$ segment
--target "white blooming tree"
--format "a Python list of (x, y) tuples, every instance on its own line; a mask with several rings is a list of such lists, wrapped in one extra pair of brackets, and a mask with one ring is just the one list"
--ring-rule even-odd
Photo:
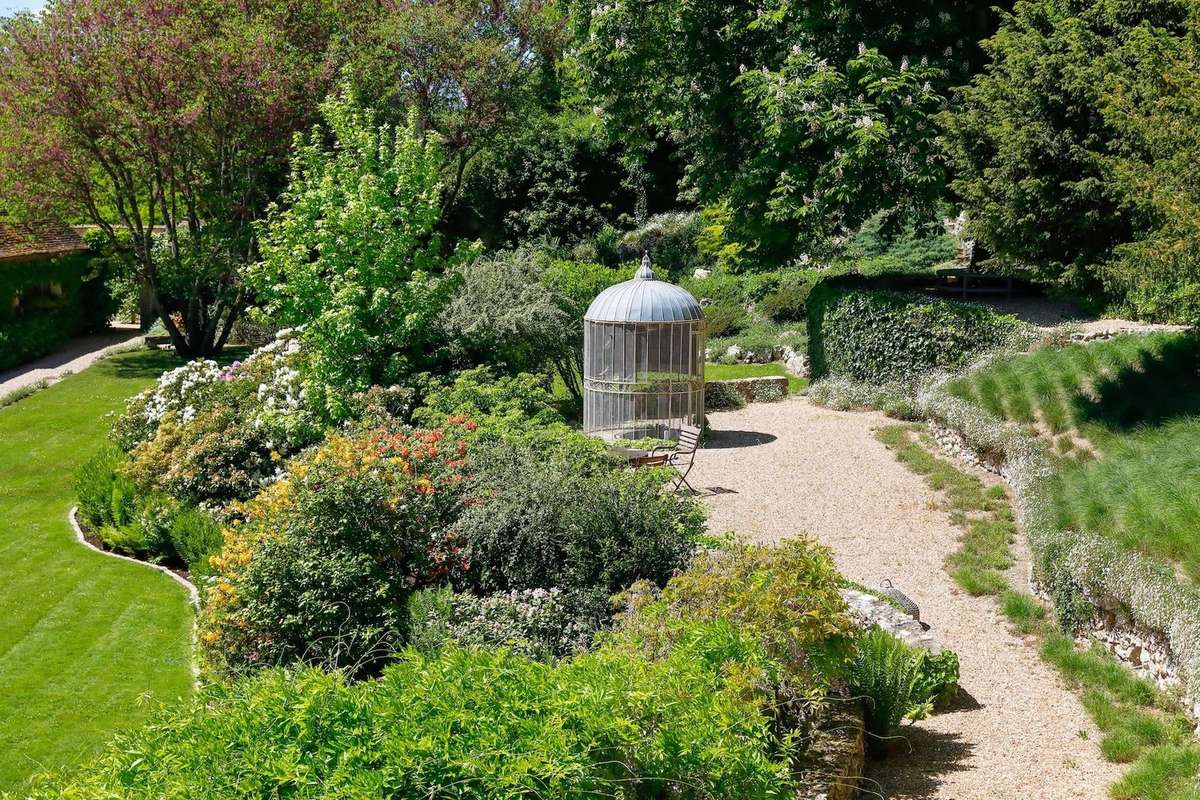
[(977, 61), (974, 45), (988, 17), (984, 3), (918, 1), (815, 4), (788, 0), (760, 3), (720, 0), (707, 3), (649, 3), (632, 0), (580, 0), (574, 6), (583, 76), (607, 123), (628, 138), (669, 136), (687, 161), (686, 188), (692, 201), (724, 208), (725, 235), (738, 242), (739, 250), (771, 264), (790, 257), (807, 245), (853, 227), (879, 211), (891, 211), (896, 219), (916, 213), (929, 217), (946, 184), (930, 117), (941, 108), (948, 86), (961, 82)]

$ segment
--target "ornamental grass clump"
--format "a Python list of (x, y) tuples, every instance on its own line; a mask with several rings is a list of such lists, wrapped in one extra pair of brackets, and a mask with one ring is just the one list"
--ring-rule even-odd
[(233, 507), (239, 519), (226, 530), (223, 551), (211, 559), (214, 574), (199, 625), (207, 663), (218, 672), (227, 673), (298, 660), (345, 668), (356, 674), (371, 673), (406, 639), (405, 599), (413, 589), (449, 580), (467, 567), (453, 526), (464, 506), (465, 427), (458, 425), (436, 430), (332, 435), (321, 445), (290, 462), (287, 474), (249, 502)]

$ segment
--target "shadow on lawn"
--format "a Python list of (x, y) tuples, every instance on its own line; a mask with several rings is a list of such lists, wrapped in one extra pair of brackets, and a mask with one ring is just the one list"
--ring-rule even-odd
[(1090, 396), (1078, 395), (1073, 400), (1076, 417), (1080, 422), (1099, 425), (1113, 432), (1126, 432), (1143, 425), (1160, 425), (1172, 419), (1200, 415), (1200, 335), (1193, 333), (1169, 339), (1157, 352), (1143, 352), (1136, 364), (1123, 367), (1113, 375), (1097, 381)]
[[(118, 378), (135, 379), (143, 378), (152, 379), (159, 377), (163, 372), (181, 366), (184, 362), (171, 350), (146, 349), (126, 352), (106, 359), (99, 364)], [(249, 348), (238, 346), (226, 348), (215, 361), (226, 366), (236, 360), (243, 360), (252, 352)]]

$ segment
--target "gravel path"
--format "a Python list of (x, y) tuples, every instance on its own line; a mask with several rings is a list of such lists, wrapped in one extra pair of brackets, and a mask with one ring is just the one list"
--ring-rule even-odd
[(114, 350), (135, 345), (140, 336), (137, 327), (118, 327), (113, 330), (72, 340), (61, 350), (13, 370), (0, 373), (0, 397), (43, 380), (53, 384), (68, 374), (78, 372), (92, 365), (95, 361)]
[(1028, 644), (1008, 632), (993, 599), (971, 597), (957, 588), (941, 566), (945, 557), (956, 549), (959, 531), (938, 508), (938, 496), (873, 437), (874, 428), (893, 422), (878, 414), (834, 412), (795, 398), (772, 404), (754, 404), (743, 410), (709, 415), (715, 433), (706, 449), (699, 452), (690, 482), (706, 496), (713, 532), (736, 531), (753, 541), (772, 542), (805, 532), (829, 546), (842, 573), (872, 587), (888, 577), (916, 601), (941, 642), (960, 655), (962, 697), (956, 708), (906, 729), (914, 753), (894, 756), (870, 767), (867, 797), (961, 800), (1055, 800), (1107, 797), (1107, 787), (1120, 776), (1120, 768), (1102, 760), (1097, 744), (1099, 734), (1076, 698)]

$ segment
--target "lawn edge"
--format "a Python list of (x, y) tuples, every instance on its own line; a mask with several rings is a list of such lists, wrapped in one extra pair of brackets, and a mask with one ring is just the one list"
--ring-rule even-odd
[(163, 573), (184, 587), (188, 594), (189, 602), (193, 609), (198, 611), (200, 607), (198, 589), (195, 584), (166, 567), (128, 556), (99, 548), (87, 540), (82, 529), (77, 520), (78, 506), (72, 506), (68, 512), (68, 520), (77, 542), (89, 549), (100, 554), (145, 567)]

